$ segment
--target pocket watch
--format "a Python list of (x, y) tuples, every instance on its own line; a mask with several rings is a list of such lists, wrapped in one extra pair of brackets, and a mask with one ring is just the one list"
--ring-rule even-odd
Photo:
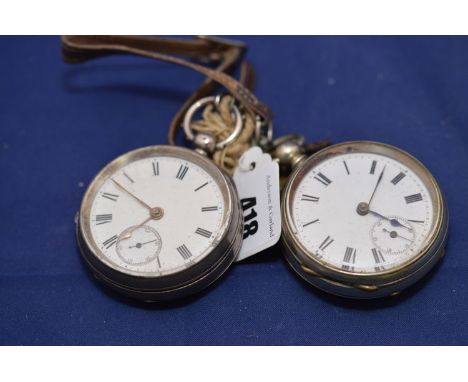
[(159, 301), (182, 297), (199, 291), (208, 286), (223, 274), (238, 254), (242, 240), (242, 215), (239, 200), (232, 180), (208, 158), (194, 151), (180, 147), (160, 145), (142, 148), (131, 151), (115, 159), (102, 169), (90, 184), (84, 196), (77, 219), (77, 237), (82, 256), (98, 279), (123, 294), (145, 301)]
[[(270, 132), (271, 110), (251, 93), (253, 67), (241, 59), (246, 47), (242, 43), (209, 37), (199, 37), (192, 39), (178, 39), (136, 36), (62, 36), (62, 55), (65, 62), (76, 64), (112, 54), (131, 54), (175, 64), (203, 74), (206, 78), (202, 85), (195, 91), (176, 114), (169, 127), (168, 140), (171, 146), (152, 146), (131, 151), (115, 159), (99, 172), (85, 193), (77, 219), (77, 237), (82, 256), (99, 280), (123, 294), (145, 301), (162, 301), (186, 296), (201, 291), (222, 275), (237, 256), (241, 248), (243, 232), (243, 218), (239, 197), (230, 176), (208, 158), (226, 159), (227, 146), (236, 144), (242, 138), (242, 145), (238, 144), (237, 154), (250, 145), (251, 129), (243, 130), (245, 121), (253, 121), (254, 129), (260, 133)], [(231, 98), (232, 132), (222, 131), (227, 126), (222, 117), (211, 119), (208, 131), (194, 133), (190, 127), (190, 120), (201, 106), (222, 106), (221, 97), (211, 96), (216, 85), (223, 86)], [(176, 133), (183, 124), (187, 141), (193, 141), (194, 150), (175, 147)], [(239, 63), (241, 67), (239, 81), (228, 75)], [(218, 134), (211, 134), (214, 125)]]
[(375, 298), (395, 294), (414, 283), (426, 274), (444, 254), (448, 223), (448, 212), (441, 189), (435, 179), (422, 163), (406, 152), (387, 144), (365, 141), (353, 141), (330, 146), (307, 158), (297, 155), (295, 160), (298, 164), (287, 182), (282, 198), (283, 244), (287, 261), (296, 272), (309, 283), (329, 293), (350, 298)]

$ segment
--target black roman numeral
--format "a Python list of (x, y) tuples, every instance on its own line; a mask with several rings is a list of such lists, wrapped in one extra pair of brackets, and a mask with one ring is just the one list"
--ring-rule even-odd
[(401, 172), (399, 174), (394, 177), (391, 181), (391, 182), (393, 185), (397, 185), (406, 175), (405, 173)]
[(110, 238), (103, 242), (103, 245), (108, 249), (113, 245), (115, 244), (119, 236), (115, 235), (111, 237)]
[(153, 173), (155, 176), (159, 176), (159, 162), (152, 162), (153, 172)]
[(371, 165), (370, 174), (374, 174), (375, 172), (376, 167), (377, 165), (377, 161), (375, 160), (373, 160)]
[(330, 236), (327, 236), (324, 240), (319, 247), (319, 249), (323, 251), (324, 250), (333, 242), (334, 242), (334, 238), (333, 240)]
[(112, 221), (112, 214), (99, 214), (101, 215), (96, 215), (95, 219), (96, 223), (96, 225), (100, 225), (104, 224), (109, 223)]
[(218, 210), (218, 206), (211, 206), (209, 207), (202, 207), (201, 210), (203, 212), (216, 211)]
[(195, 192), (201, 189), (207, 185), (208, 185), (208, 182), (205, 183), (198, 187), (194, 190)]
[(371, 248), (373, 249), (371, 250), (376, 264), (375, 269), (377, 271), (381, 271), (385, 269), (381, 264), (385, 262), (385, 258), (383, 257), (382, 253), (375, 248)]
[(178, 172), (176, 176), (177, 179), (183, 180), (189, 168), (188, 167), (184, 165), (180, 165)]
[(356, 249), (350, 247), (346, 247), (345, 254), (343, 260), (344, 263), (348, 263), (342, 265), (342, 269), (347, 270), (354, 270), (354, 266), (356, 258)]
[(212, 234), (213, 233), (205, 229), (198, 227), (195, 232), (196, 233), (207, 238), (210, 238)]
[(324, 185), (327, 186), (331, 183), (332, 183), (332, 181), (322, 173), (320, 172), (316, 175), (318, 176), (314, 176), (314, 180), (315, 179)]
[(319, 221), (319, 219), (314, 219), (316, 220), (313, 220), (307, 223), (303, 224), (303, 228), (307, 226), (315, 223)]
[(350, 172), (348, 167), (346, 161), (343, 161), (343, 164), (348, 175), (350, 175)]
[(423, 199), (421, 194), (419, 193), (411, 195), (408, 196), (405, 196), (405, 200), (407, 204), (408, 204), (420, 201)]
[(108, 199), (112, 201), (117, 201), (117, 200), (119, 196), (119, 195), (109, 193), (105, 192), (101, 194), (101, 196)]
[(123, 174), (131, 183), (135, 183), (134, 181), (127, 173), (123, 172)]
[(190, 251), (188, 249), (185, 244), (177, 248), (177, 250), (184, 260), (188, 260), (192, 255)]
[(301, 198), (302, 201), (304, 201), (317, 202), (315, 203), (319, 202), (319, 197), (312, 196), (304, 194), (303, 194)]

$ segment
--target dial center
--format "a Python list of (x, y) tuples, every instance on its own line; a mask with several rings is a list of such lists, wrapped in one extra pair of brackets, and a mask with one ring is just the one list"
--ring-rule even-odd
[(369, 212), (369, 204), (365, 202), (360, 202), (362, 203), (359, 203), (356, 210), (359, 215), (364, 216), (368, 214)]
[(155, 220), (159, 220), (164, 216), (164, 212), (163, 208), (159, 207), (155, 207), (150, 209), (150, 215), (151, 219)]

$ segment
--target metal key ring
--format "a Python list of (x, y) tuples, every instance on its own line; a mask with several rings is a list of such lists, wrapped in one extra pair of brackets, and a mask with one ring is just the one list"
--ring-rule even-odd
[[(217, 100), (217, 96), (207, 96), (209, 97), (202, 98), (195, 102), (187, 111), (184, 117), (183, 124), (183, 128), (185, 133), (188, 140), (192, 141), (196, 138), (190, 126), (193, 117), (196, 112), (201, 108), (210, 103), (216, 104)], [(233, 142), (239, 135), (242, 129), (243, 125), (242, 116), (240, 111), (238, 107), (233, 103), (231, 106), (235, 121), (235, 125), (233, 130), (231, 134), (225, 139), (216, 143), (216, 149), (222, 149), (226, 146)]]

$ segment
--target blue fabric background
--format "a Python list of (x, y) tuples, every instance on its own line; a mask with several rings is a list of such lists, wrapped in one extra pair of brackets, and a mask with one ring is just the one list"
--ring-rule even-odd
[(76, 246), (73, 219), (86, 186), (100, 168), (115, 157), (136, 147), (165, 143), (168, 123), (182, 102), (203, 79), (200, 75), (179, 67), (132, 57), (108, 58), (74, 67), (61, 63), (59, 38), (3, 38), (0, 44), (0, 344), (406, 344), (468, 344), (468, 170), (468, 38), (394, 38), (350, 37), (272, 38), (244, 37), (249, 46), (248, 57), (258, 71), (257, 95), (274, 110), (276, 135), (292, 132), (305, 134), (309, 140), (329, 137), (335, 142), (359, 139), (379, 140), (405, 149), (424, 162), (440, 182), (450, 207), (450, 233), (445, 259), (428, 277), (399, 297), (369, 302), (347, 301), (320, 293), (291, 273), (276, 246), (255, 259), (237, 265), (211, 290), (193, 299), (164, 306), (148, 306), (134, 303), (97, 285), (80, 260)]

